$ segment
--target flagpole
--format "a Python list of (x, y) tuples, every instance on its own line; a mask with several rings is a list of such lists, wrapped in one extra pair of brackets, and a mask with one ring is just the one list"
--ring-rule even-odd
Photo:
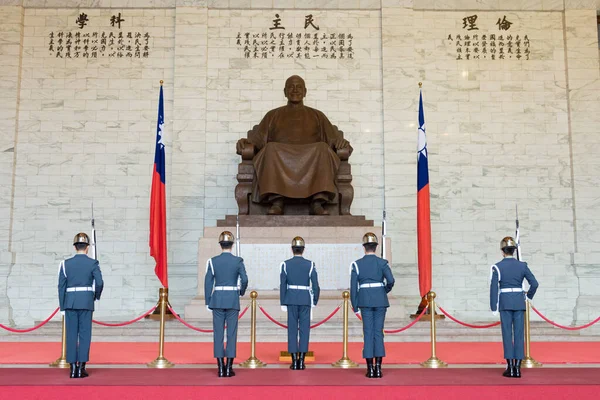
[[(421, 314), (422, 310), (426, 308), (428, 304), (427, 297), (427, 295), (426, 295), (422, 297), (420, 302), (417, 308), (417, 310), (415, 314), (411, 314), (409, 318), (414, 319), (416, 318)], [(422, 82), (418, 82), (419, 90), (419, 91), (421, 95), (422, 86)], [(430, 311), (426, 312), (429, 314)], [(417, 263), (417, 267), (418, 269), (418, 265)], [(417, 245), (418, 247), (418, 242)], [(418, 264), (418, 259), (417, 262)]]
[(97, 245), (95, 227), (94, 209), (93, 200), (92, 201), (91, 207), (92, 215), (91, 221), (92, 233), (93, 253), (94, 259), (98, 261), (97, 253), (98, 255), (97, 249)]
[[(525, 356), (523, 360), (523, 366), (526, 368), (534, 368), (543, 366), (538, 361), (531, 357), (530, 350), (531, 337), (530, 332), (530, 303), (527, 296), (525, 300), (526, 306), (524, 322), (525, 348)], [(516, 217), (515, 222), (516, 225), (515, 240), (517, 246), (516, 250), (517, 260), (522, 262), (522, 256), (520, 242), (520, 233), (518, 211), (518, 206), (515, 204), (515, 213)], [(523, 290), (526, 293), (528, 289), (524, 280), (522, 284)]]
[[(159, 259), (163, 261), (165, 272), (167, 267), (166, 260), (166, 240), (165, 238), (164, 249), (161, 249), (160, 245), (154, 249), (152, 238), (154, 233), (153, 228), (159, 224), (159, 231), (162, 231), (163, 226), (160, 226), (160, 218), (166, 219), (166, 210), (164, 215), (155, 216), (153, 212), (155, 188), (154, 173), (157, 172), (157, 160), (161, 160), (163, 169), (161, 179), (163, 187), (164, 185), (165, 174), (164, 167), (165, 160), (164, 153), (164, 140), (162, 127), (164, 123), (163, 80), (160, 80), (159, 105), (157, 124), (157, 130), (154, 167), (151, 193), (150, 240), (150, 249), (151, 256), (155, 258), (157, 265), (161, 262)], [(170, 304), (168, 298), (168, 286), (166, 282), (166, 271), (164, 279), (159, 277), (162, 287), (159, 291), (159, 298), (157, 302), (157, 306), (153, 313), (144, 317), (148, 319), (161, 321), (161, 337), (164, 341), (164, 321), (175, 318), (170, 310)], [(159, 195), (163, 201), (162, 205), (159, 201), (158, 207), (162, 206), (166, 208), (165, 204), (166, 200), (164, 197)], [(158, 218), (159, 222), (156, 224), (153, 223), (154, 218)], [(166, 227), (164, 227), (163, 235), (166, 235)], [(159, 359), (162, 354), (162, 349), (159, 355)], [(165, 258), (162, 260), (163, 254)], [(163, 308), (163, 301), (165, 306)], [(157, 181), (160, 185), (161, 182)]]
[[(419, 293), (422, 297), (415, 314), (410, 315), (411, 320), (417, 318), (428, 305), (428, 295), (432, 288), (432, 258), (430, 210), (429, 178), (428, 167), (428, 160), (427, 141), (425, 129), (424, 109), (422, 95), (422, 82), (418, 82), (419, 90), (418, 134), (417, 151), (417, 250), (418, 254), (417, 261), (417, 265), (419, 276)], [(430, 320), (432, 316), (438, 319), (442, 319), (444, 315), (438, 315), (435, 310), (429, 307), (426, 318), (422, 318), (423, 321)], [(423, 284), (428, 281), (428, 285)], [(420, 293), (426, 290), (426, 293)]]

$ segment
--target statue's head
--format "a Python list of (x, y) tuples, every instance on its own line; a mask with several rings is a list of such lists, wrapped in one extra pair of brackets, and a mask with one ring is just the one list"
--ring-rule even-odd
[(303, 98), (305, 97), (307, 92), (304, 80), (300, 76), (294, 75), (286, 80), (284, 91), (285, 97), (289, 100), (287, 101), (294, 104), (298, 104), (303, 102)]

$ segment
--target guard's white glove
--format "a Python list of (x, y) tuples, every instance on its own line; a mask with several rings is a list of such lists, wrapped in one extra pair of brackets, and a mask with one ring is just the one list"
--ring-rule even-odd
[(281, 309), (283, 312), (287, 312), (287, 307), (286, 305), (282, 305), (281, 308)]
[(360, 317), (361, 316), (361, 312), (359, 308), (355, 313), (356, 315)]
[(527, 302), (532, 306), (533, 306), (533, 300), (526, 296), (525, 297)]
[(63, 316), (65, 316), (65, 311), (60, 311), (61, 316), (65, 317)]
[(491, 313), (495, 316), (499, 315), (498, 314), (498, 311), (494, 311)]
[(206, 305), (206, 310), (207, 308), (208, 312), (212, 313), (212, 310), (208, 307), (210, 306)]

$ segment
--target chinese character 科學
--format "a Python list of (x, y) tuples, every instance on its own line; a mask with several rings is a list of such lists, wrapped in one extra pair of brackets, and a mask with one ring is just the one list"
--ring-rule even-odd
[(88, 24), (87, 23), (89, 20), (87, 14), (83, 13), (81, 13), (77, 19), (76, 22), (82, 30), (84, 26)]
[(110, 21), (112, 27), (113, 25), (113, 28), (116, 24), (120, 30), (121, 28), (121, 22), (122, 22), (125, 20), (121, 18), (121, 13), (119, 13), (118, 16), (112, 15)]

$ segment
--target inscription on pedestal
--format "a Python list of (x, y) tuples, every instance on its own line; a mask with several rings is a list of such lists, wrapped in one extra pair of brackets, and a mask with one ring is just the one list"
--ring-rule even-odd
[[(364, 255), (362, 245), (358, 244), (309, 244), (305, 250), (304, 257), (314, 262), (318, 273), (321, 290), (332, 290), (347, 289), (349, 285), (349, 267), (351, 263)], [(279, 290), (280, 278), (280, 263), (292, 257), (290, 245), (286, 244), (241, 244), (241, 252), (249, 278), (249, 287), (259, 290)]]

